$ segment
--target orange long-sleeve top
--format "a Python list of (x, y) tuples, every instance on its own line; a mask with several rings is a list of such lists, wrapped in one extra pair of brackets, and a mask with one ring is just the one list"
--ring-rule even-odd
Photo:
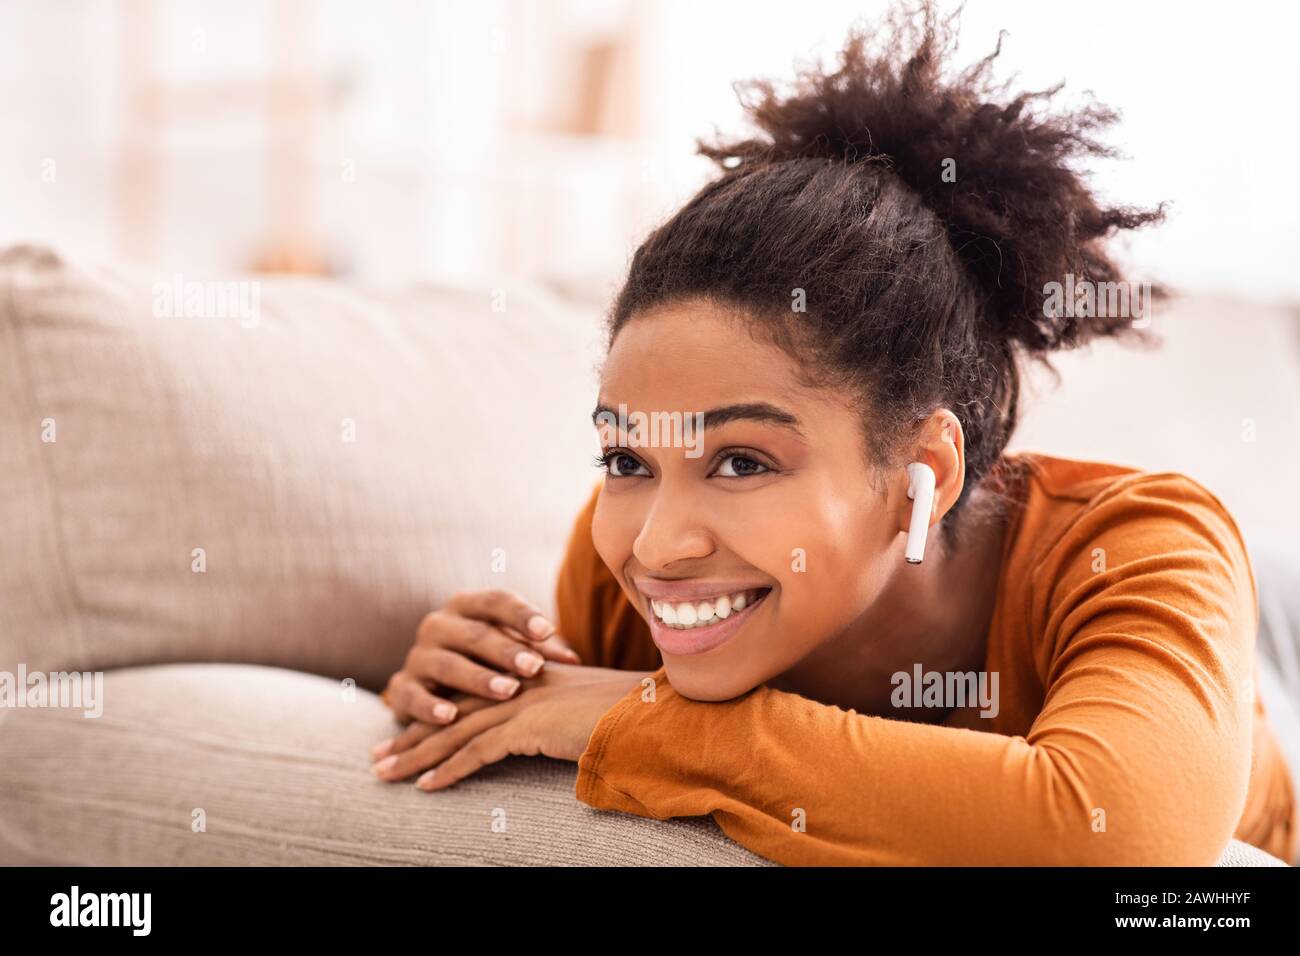
[(1211, 492), (1185, 476), (1020, 452), (1004, 458), (1021, 477), (1008, 520), (984, 670), (999, 673), (1000, 707), (995, 717), (980, 717), (978, 703), (954, 710), (936, 725), (850, 711), (763, 685), (726, 702), (700, 702), (674, 693), (647, 627), (593, 547), (591, 526), (599, 485), (576, 520), (557, 584), (558, 628), (589, 665), (654, 672), (655, 690), (638, 685), (600, 718), (578, 763), (576, 798), (593, 807), (654, 818), (711, 815), (728, 836), (763, 857), (788, 865), (1214, 865), (1233, 835), (1290, 862), (1296, 850), (1295, 800), (1287, 770), (1258, 697), (1255, 652), (1258, 599), (1245, 545), (1231, 516)]

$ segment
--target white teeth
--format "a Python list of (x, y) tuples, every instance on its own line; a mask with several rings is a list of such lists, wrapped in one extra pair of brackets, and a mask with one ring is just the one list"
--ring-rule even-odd
[(650, 602), (653, 613), (666, 625), (686, 629), (702, 626), (727, 618), (733, 613), (740, 611), (757, 599), (759, 592), (754, 590), (719, 596), (717, 599), (694, 602), (684, 602), (675, 604), (654, 600)]

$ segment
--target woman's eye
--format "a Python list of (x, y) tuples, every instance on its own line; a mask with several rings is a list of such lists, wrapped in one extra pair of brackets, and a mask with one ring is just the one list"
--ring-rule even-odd
[(627, 477), (638, 476), (637, 470), (641, 469), (644, 473), (644, 466), (635, 458), (629, 454), (618, 452), (612, 452), (605, 456), (603, 460), (608, 474), (614, 477)]
[[(769, 469), (764, 465), (747, 456), (740, 454), (728, 454), (721, 460), (717, 474), (723, 477), (746, 477), (761, 474)], [(729, 469), (727, 463), (732, 463)]]

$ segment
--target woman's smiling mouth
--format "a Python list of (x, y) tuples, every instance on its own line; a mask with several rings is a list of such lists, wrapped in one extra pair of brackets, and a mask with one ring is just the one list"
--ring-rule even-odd
[(667, 582), (647, 580), (636, 584), (646, 601), (652, 639), (662, 652), (672, 654), (685, 655), (702, 653), (720, 645), (731, 637), (765, 599), (771, 587), (738, 587), (710, 585), (706, 583)]

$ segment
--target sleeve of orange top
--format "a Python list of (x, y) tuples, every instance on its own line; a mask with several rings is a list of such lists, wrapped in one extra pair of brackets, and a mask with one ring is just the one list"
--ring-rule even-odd
[(1256, 609), (1253, 577), (1235, 526), (1212, 495), (1179, 475), (1144, 478), (1092, 507), (1044, 551), (1028, 588), (1018, 591), (1045, 700), (1026, 737), (901, 721), (841, 709), (763, 685), (730, 702), (699, 702), (676, 695), (660, 668), (652, 702), (638, 686), (601, 718), (580, 760), (576, 796), (590, 806), (657, 818), (711, 814), (726, 834), (763, 857), (788, 865), (1212, 865), (1229, 841), (1245, 800), (1250, 758), (1250, 705), (1243, 688), (1252, 670)]

